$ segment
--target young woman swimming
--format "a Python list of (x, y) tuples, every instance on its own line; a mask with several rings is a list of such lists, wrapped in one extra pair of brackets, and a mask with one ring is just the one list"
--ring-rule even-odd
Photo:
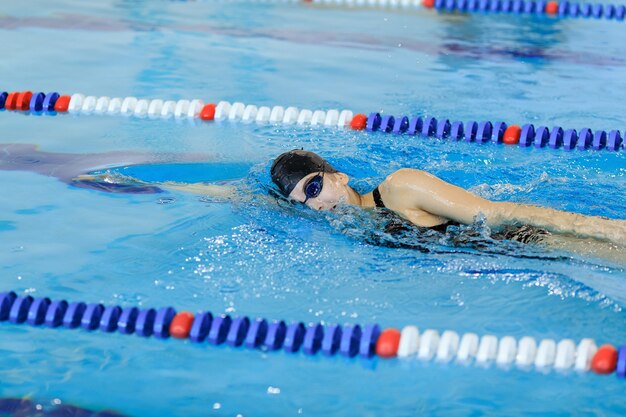
[[(271, 178), (283, 195), (317, 210), (331, 210), (343, 203), (368, 208), (378, 207), (388, 222), (383, 229), (387, 234), (400, 235), (412, 227), (445, 233), (449, 225), (474, 224), (478, 218), (483, 218), (492, 230), (491, 237), (498, 240), (512, 240), (524, 243), (536, 243), (585, 255), (597, 256), (624, 264), (626, 260), (626, 221), (572, 213), (534, 206), (486, 200), (423, 171), (412, 169), (402, 169), (390, 175), (370, 193), (360, 194), (348, 185), (349, 176), (338, 171), (315, 153), (295, 149), (277, 157), (271, 168)], [(40, 151), (35, 145), (0, 144), (0, 170), (35, 172), (54, 177), (73, 186), (114, 193), (158, 193), (166, 191), (179, 191), (226, 199), (248, 199), (232, 185), (220, 185), (208, 183), (146, 182), (139, 179), (107, 173), (89, 174), (89, 172), (109, 167), (216, 160), (215, 155), (166, 155), (120, 152), (97, 154), (69, 154)], [(371, 243), (397, 247), (420, 248), (414, 244), (381, 243), (374, 238)]]
[[(589, 216), (530, 205), (489, 201), (461, 188), (448, 183), (424, 171), (407, 168), (394, 172), (372, 191), (361, 195), (348, 185), (349, 177), (344, 173), (338, 171), (317, 154), (302, 150), (293, 150), (277, 156), (271, 168), (271, 177), (283, 195), (316, 210), (333, 210), (340, 204), (350, 204), (368, 208), (376, 207), (391, 211), (418, 227), (428, 228), (444, 232), (449, 225), (472, 224), (480, 217), (484, 217), (487, 226), (495, 230), (493, 238), (531, 242), (546, 242), (553, 246), (571, 249), (572, 245), (579, 245), (586, 239), (596, 239), (616, 245), (615, 251), (624, 252), (618, 246), (626, 246), (626, 220), (616, 220), (595, 216)], [(569, 239), (557, 239), (554, 235), (570, 236)]]

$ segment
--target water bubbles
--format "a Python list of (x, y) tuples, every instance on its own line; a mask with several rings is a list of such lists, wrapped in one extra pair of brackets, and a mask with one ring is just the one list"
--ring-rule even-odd
[(157, 200), (157, 204), (163, 205), (168, 204), (174, 203), (177, 200), (173, 197), (162, 197)]
[(271, 395), (277, 395), (281, 393), (281, 392), (280, 388), (271, 386), (270, 385), (267, 389), (267, 393)]
[(465, 302), (459, 292), (455, 292), (455, 293), (451, 295), (450, 299), (454, 302), (459, 306), (461, 307), (465, 305)]

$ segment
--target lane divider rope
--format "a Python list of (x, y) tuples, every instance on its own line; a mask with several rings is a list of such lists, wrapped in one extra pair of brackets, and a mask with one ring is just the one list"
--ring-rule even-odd
[(214, 121), (223, 121), (333, 127), (384, 133), (414, 135), (457, 141), (514, 145), (528, 147), (573, 150), (604, 150), (617, 151), (625, 149), (625, 142), (620, 130), (565, 129), (559, 126), (535, 126), (531, 123), (521, 126), (500, 121), (487, 121), (451, 122), (448, 118), (437, 119), (433, 117), (382, 115), (376, 112), (366, 114), (355, 114), (350, 110), (312, 110), (293, 107), (247, 105), (240, 102), (231, 102), (206, 103), (199, 99), (185, 100), (139, 99), (135, 97), (119, 98), (88, 96), (82, 94), (62, 95), (56, 92), (49, 93), (25, 91), (21, 92), (0, 92), (0, 110), (27, 112), (36, 115), (66, 113), (134, 116), (141, 118)]
[(406, 9), (410, 8), (417, 9), (422, 8), (422, 0), (301, 0), (303, 3), (340, 6), (353, 7), (364, 7), (395, 8), (402, 8)]
[(431, 328), (422, 332), (415, 326), (406, 326), (401, 330), (390, 328), (383, 329), (377, 324), (360, 325), (356, 324), (343, 325), (314, 323), (307, 325), (301, 322), (288, 323), (281, 320), (270, 321), (262, 318), (253, 319), (245, 316), (215, 315), (208, 311), (202, 311), (195, 314), (185, 311), (177, 312), (173, 307), (147, 308), (108, 306), (98, 303), (71, 302), (27, 295), (18, 296), (14, 291), (0, 293), (0, 322), (57, 328), (62, 327), (70, 329), (81, 328), (88, 331), (117, 332), (128, 335), (134, 334), (144, 337), (187, 339), (191, 342), (272, 351), (283, 350), (289, 353), (301, 352), (306, 355), (315, 355), (372, 358), (396, 358), (487, 366), (493, 365), (505, 369), (516, 367), (523, 370), (592, 372), (602, 375), (615, 373), (618, 378), (626, 379), (626, 345), (616, 348), (608, 343), (597, 348), (594, 340), (585, 337), (577, 345), (571, 338), (558, 341), (551, 339), (536, 340), (527, 336), (518, 340), (510, 336), (498, 337), (491, 335), (479, 336), (473, 333), (459, 334), (449, 329), (441, 333)]
[(552, 1), (547, 2), (543, 0), (533, 1), (535, 0), (423, 0), (424, 7), (450, 12), (456, 11), (463, 12), (482, 12), (522, 14), (548, 15), (562, 17), (577, 17), (603, 19), (623, 21), (626, 13), (626, 7), (623, 5), (581, 3), (565, 1), (560, 2)]
[(352, 7), (368, 7), (414, 9), (424, 8), (447, 12), (454, 12), (469, 13), (473, 12), (492, 13), (503, 13), (558, 16), (562, 18), (567, 17), (579, 17), (623, 21), (626, 14), (626, 6), (620, 5), (593, 3), (583, 3), (564, 1), (560, 2), (540, 0), (416, 0), (302, 0), (303, 3)]

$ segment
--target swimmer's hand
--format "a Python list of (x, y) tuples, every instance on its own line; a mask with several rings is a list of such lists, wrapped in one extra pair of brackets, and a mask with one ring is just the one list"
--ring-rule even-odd
[(161, 193), (163, 190), (154, 185), (127, 177), (123, 177), (107, 173), (95, 175), (86, 174), (75, 177), (68, 184), (78, 188), (83, 188), (96, 190), (111, 193), (142, 194), (150, 194)]
[[(104, 173), (96, 175), (92, 174), (87, 174), (79, 175), (73, 178), (73, 181), (93, 181), (104, 182), (113, 184), (118, 182), (114, 176), (109, 173)], [(137, 180), (138, 183), (142, 183), (147, 184), (145, 183)]]
[(545, 229), (554, 233), (576, 236), (582, 238), (590, 238), (602, 240), (626, 247), (626, 220), (612, 219), (599, 216), (590, 216), (530, 205), (505, 202), (494, 203), (493, 218), (500, 224), (528, 224)]

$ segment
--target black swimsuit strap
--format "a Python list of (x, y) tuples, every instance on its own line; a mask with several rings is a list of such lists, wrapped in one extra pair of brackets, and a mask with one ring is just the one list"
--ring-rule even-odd
[(376, 207), (381, 208), (385, 208), (385, 206), (382, 200), (378, 187), (376, 187), (372, 192), (374, 200)]

